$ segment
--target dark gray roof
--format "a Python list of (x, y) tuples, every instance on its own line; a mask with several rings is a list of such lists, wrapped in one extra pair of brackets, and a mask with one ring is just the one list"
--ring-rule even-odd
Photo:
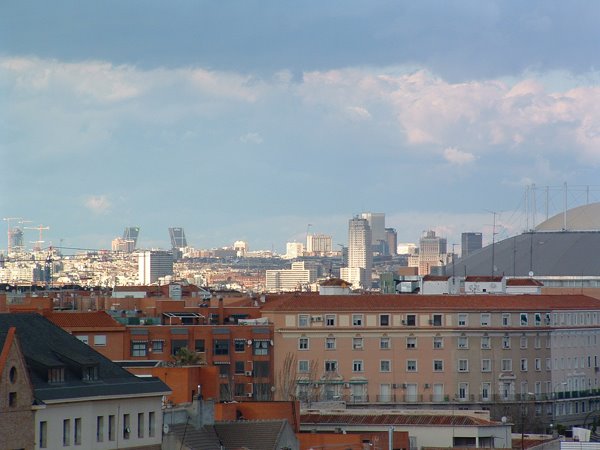
[(232, 450), (242, 448), (246, 448), (250, 450), (275, 450), (286, 425), (290, 426), (286, 420), (275, 420), (271, 421), (248, 421), (226, 422), (215, 423), (214, 427), (226, 450)]
[[(536, 277), (549, 276), (600, 276), (600, 232), (589, 231), (574, 232), (565, 231), (561, 232), (528, 232), (497, 242), (494, 247), (494, 275), (517, 276), (527, 276), (531, 270)], [(446, 274), (459, 276), (472, 275), (492, 275), (492, 245), (488, 246), (464, 258), (457, 261), (453, 272), (452, 264), (446, 268)]]
[(213, 426), (204, 426), (199, 429), (194, 428), (191, 424), (176, 424), (172, 425), (169, 425), (169, 433), (173, 433), (181, 443), (183, 441), (184, 445), (194, 450), (213, 450), (220, 449), (221, 444)]
[[(170, 391), (169, 387), (157, 378), (151, 377), (137, 377), (94, 350), (86, 344), (38, 314), (32, 313), (0, 313), (0, 341), (5, 339), (1, 336), (12, 327), (16, 327), (16, 331), (28, 368), (36, 399), (42, 401), (86, 397), (96, 397), (153, 394), (159, 395)], [(48, 372), (50, 368), (64, 368), (64, 383), (48, 383)], [(96, 367), (98, 376), (96, 381), (83, 381), (83, 371), (90, 367)]]

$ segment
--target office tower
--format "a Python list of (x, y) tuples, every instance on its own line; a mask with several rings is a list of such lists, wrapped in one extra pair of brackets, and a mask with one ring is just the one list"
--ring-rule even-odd
[(285, 258), (290, 259), (294, 259), (298, 257), (303, 255), (304, 251), (304, 246), (302, 243), (294, 242), (290, 242), (286, 243), (286, 251)]
[(124, 240), (128, 240), (133, 242), (133, 246), (134, 250), (137, 246), (137, 244), (140, 228), (141, 227), (126, 227), (123, 234), (123, 238)]
[(187, 241), (185, 236), (184, 229), (179, 227), (175, 227), (173, 228), (169, 228), (169, 232), (171, 243), (172, 249), (179, 249), (187, 247)]
[(146, 251), (142, 251), (138, 253), (138, 277), (140, 285), (148, 285), (156, 282), (159, 278), (164, 277), (169, 275), (173, 275), (173, 255), (171, 251), (151, 250)]
[(315, 282), (317, 278), (317, 271), (314, 265), (303, 261), (291, 263), (291, 269), (277, 270), (266, 270), (266, 280), (265, 289), (269, 292), (278, 292), (305, 291), (309, 289), (309, 285)]
[(11, 227), (8, 233), (9, 244), (9, 248), (11, 252), (18, 252), (24, 250), (23, 233), (22, 229), (18, 227)]
[(249, 249), (248, 245), (245, 241), (239, 240), (234, 242), (233, 247), (238, 257), (243, 257), (245, 256)]
[(134, 241), (130, 240), (123, 239), (123, 238), (118, 237), (112, 240), (111, 247), (112, 251), (119, 252), (132, 253), (135, 249), (134, 245)]
[(386, 241), (387, 245), (387, 255), (391, 255), (393, 256), (397, 255), (397, 231), (393, 228), (385, 228)]
[(482, 233), (478, 232), (465, 232), (461, 234), (461, 258), (468, 256), (474, 252), (478, 250), (482, 249)]
[(429, 230), (424, 233), (420, 240), (419, 249), (419, 275), (427, 275), (431, 272), (431, 268), (446, 265), (447, 261), (447, 239), (436, 236), (435, 231)]
[(349, 220), (348, 239), (348, 270), (343, 271), (349, 279), (345, 280), (353, 284), (354, 288), (371, 289), (372, 267), (373, 256), (372, 249), (372, 239), (371, 230), (368, 220), (357, 216)]
[(367, 220), (371, 231), (371, 239), (373, 244), (376, 244), (380, 241), (386, 241), (385, 224), (385, 213), (376, 213), (366, 212), (361, 214), (362, 218)]
[(313, 234), (307, 236), (306, 251), (310, 254), (326, 254), (332, 252), (332, 237), (328, 235), (320, 234)]

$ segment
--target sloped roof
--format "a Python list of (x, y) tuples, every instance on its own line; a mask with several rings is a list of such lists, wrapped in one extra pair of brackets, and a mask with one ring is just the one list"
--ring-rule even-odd
[(539, 287), (544, 286), (544, 284), (538, 280), (532, 279), (534, 278), (509, 278), (511, 279), (507, 279), (506, 284), (508, 286), (534, 286)]
[(174, 424), (169, 426), (169, 433), (173, 433), (177, 438), (181, 442), (188, 447), (195, 450), (214, 450), (220, 448), (220, 441), (213, 426), (204, 426), (198, 429), (189, 424)]
[(251, 450), (275, 450), (285, 427), (290, 425), (286, 420), (273, 420), (271, 421), (247, 421), (225, 422), (215, 423), (214, 427), (226, 450), (230, 450), (244, 448)]
[[(169, 387), (157, 378), (143, 378), (137, 377), (94, 350), (86, 344), (62, 329), (41, 315), (34, 313), (0, 313), (0, 331), (14, 326), (27, 364), (35, 396), (39, 401), (45, 401), (86, 397), (99, 397), (133, 395), (159, 395), (170, 392)], [(64, 383), (48, 383), (48, 369), (64, 367)], [(98, 367), (98, 379), (94, 381), (83, 381), (82, 368), (93, 366)]]
[(302, 425), (316, 424), (323, 425), (331, 425), (344, 424), (349, 426), (358, 425), (372, 426), (387, 425), (410, 426), (495, 426), (499, 424), (484, 419), (466, 415), (461, 415), (413, 414), (369, 414), (368, 412), (364, 414), (356, 414), (310, 413), (302, 414), (300, 420)]
[(76, 328), (94, 328), (99, 330), (109, 328), (126, 329), (125, 325), (121, 324), (114, 319), (107, 313), (103, 311), (96, 312), (56, 312), (46, 315), (48, 319), (59, 327), (71, 329)]
[(531, 270), (536, 277), (551, 276), (600, 276), (600, 259), (597, 252), (600, 247), (600, 232), (590, 231), (566, 231), (564, 232), (528, 232), (497, 242), (493, 247), (489, 245), (479, 251), (457, 261), (454, 266), (450, 265), (446, 267), (446, 273), (454, 273), (458, 276), (484, 275), (489, 276), (492, 270), (492, 258), (495, 266), (494, 275), (502, 275), (514, 277), (528, 277)]
[(297, 296), (290, 294), (267, 296), (267, 303), (260, 308), (265, 312), (273, 311), (290, 312), (321, 311), (319, 312), (342, 311), (356, 312), (365, 311), (406, 311), (410, 312), (421, 311), (492, 310), (538, 311), (582, 309), (600, 309), (600, 300), (583, 295), (489, 295), (412, 295), (408, 296), (398, 295), (340, 295), (322, 296), (311, 294)]
[(563, 230), (584, 231), (600, 231), (600, 202), (576, 207), (566, 211), (566, 228), (565, 225), (565, 217), (564, 213), (560, 213), (552, 217), (536, 226), (536, 231), (559, 231)]

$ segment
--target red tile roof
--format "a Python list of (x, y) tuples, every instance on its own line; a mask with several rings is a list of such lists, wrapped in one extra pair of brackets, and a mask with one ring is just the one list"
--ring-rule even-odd
[(467, 276), (465, 279), (466, 282), (501, 282), (503, 278), (502, 276)]
[(388, 311), (446, 311), (469, 310), (530, 311), (535, 310), (539, 311), (585, 309), (600, 309), (600, 300), (583, 295), (423, 295), (340, 295), (322, 296), (311, 293), (303, 295), (285, 294), (267, 296), (267, 302), (261, 307), (262, 311), (363, 311), (367, 310)]
[(360, 414), (308, 413), (301, 414), (300, 421), (302, 425), (318, 424), (321, 425), (339, 425), (337, 424), (375, 426), (381, 425), (426, 426), (497, 426), (498, 423), (475, 417), (466, 415), (407, 414), (395, 414), (369, 413)]
[(430, 275), (426, 275), (423, 277), (423, 281), (447, 281), (452, 277), (448, 276), (440, 276)]
[(110, 315), (103, 311), (96, 312), (86, 312), (82, 313), (78, 312), (64, 312), (48, 314), (46, 317), (55, 324), (65, 329), (86, 328), (97, 328), (101, 329), (112, 328), (124, 328), (126, 327), (113, 319)]
[(530, 278), (514, 278), (510, 279), (507, 279), (506, 284), (508, 286), (544, 286), (543, 283), (537, 280)]

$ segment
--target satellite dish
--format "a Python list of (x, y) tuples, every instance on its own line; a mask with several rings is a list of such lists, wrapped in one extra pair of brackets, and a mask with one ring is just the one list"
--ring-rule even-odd
[(168, 434), (169, 430), (169, 426), (168, 424), (164, 424), (163, 427), (163, 432), (164, 434)]
[(252, 345), (252, 340), (250, 339), (248, 339), (247, 342), (248, 345)]
[(534, 272), (533, 271), (529, 271), (528, 273), (529, 277), (533, 277), (534, 276)]

